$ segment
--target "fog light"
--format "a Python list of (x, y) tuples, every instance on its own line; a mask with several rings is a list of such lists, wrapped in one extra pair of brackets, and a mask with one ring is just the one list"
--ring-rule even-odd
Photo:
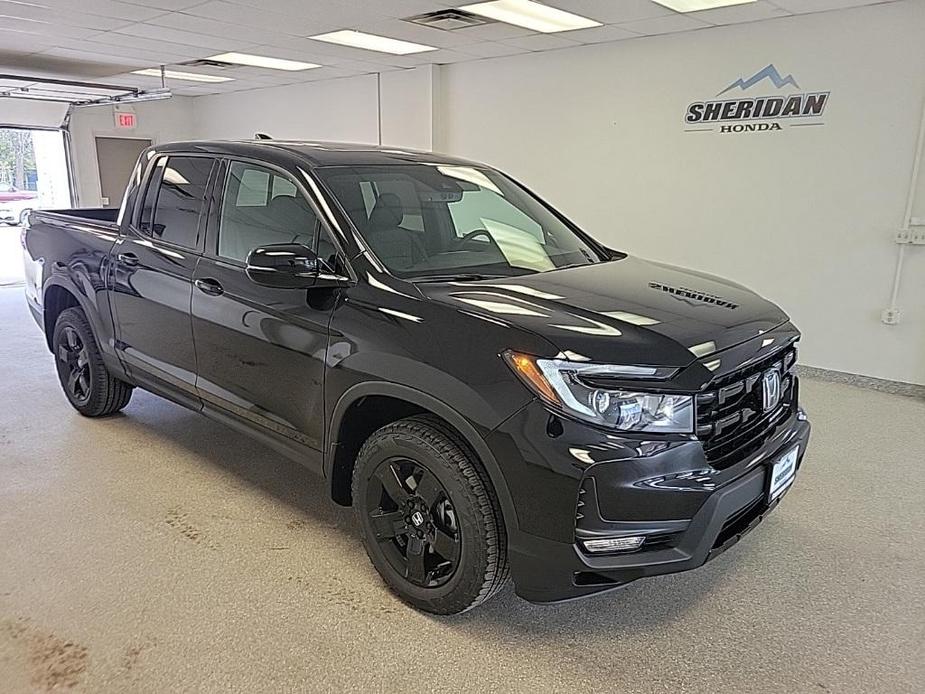
[(645, 536), (631, 536), (627, 537), (585, 540), (582, 543), (587, 551), (593, 553), (600, 553), (626, 551), (634, 550), (639, 548), (645, 540)]

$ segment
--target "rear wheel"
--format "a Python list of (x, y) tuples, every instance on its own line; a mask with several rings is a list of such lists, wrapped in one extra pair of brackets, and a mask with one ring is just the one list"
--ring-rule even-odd
[(131, 398), (132, 386), (112, 376), (106, 368), (86, 316), (80, 308), (70, 308), (61, 312), (56, 322), (52, 341), (59, 380), (69, 401), (76, 410), (86, 416), (95, 417), (113, 414), (126, 406)]
[(363, 532), (363, 538), (369, 558), (391, 589), (402, 599), (419, 609), (438, 614), (454, 614), (473, 608), (493, 596), (507, 580), (506, 540), (500, 510), (491, 486), (480, 471), (480, 465), (455, 432), (434, 417), (416, 416), (392, 423), (376, 431), (360, 450), (353, 476), (353, 506)]

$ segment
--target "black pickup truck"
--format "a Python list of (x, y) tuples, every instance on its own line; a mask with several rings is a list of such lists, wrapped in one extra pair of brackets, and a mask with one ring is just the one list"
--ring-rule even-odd
[(800, 334), (779, 308), (739, 285), (704, 274), (631, 257), (603, 246), (514, 180), (484, 165), (434, 154), (350, 145), (263, 141), (177, 143), (143, 152), (119, 209), (34, 212), (25, 235), (28, 305), (47, 338), (66, 397), (83, 416), (109, 415), (125, 407), (138, 386), (251, 435), (325, 476), (333, 501), (354, 507), (370, 559), (392, 590), (422, 610), (446, 614), (467, 610), (494, 595), (512, 574), (517, 594), (534, 602), (550, 602), (615, 588), (642, 577), (696, 568), (733, 544), (779, 503), (801, 465), (811, 429), (798, 402), (795, 347)]

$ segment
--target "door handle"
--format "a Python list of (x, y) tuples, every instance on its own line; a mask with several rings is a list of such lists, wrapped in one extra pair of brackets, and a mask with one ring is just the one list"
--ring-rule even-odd
[(139, 264), (139, 260), (138, 256), (133, 253), (121, 253), (117, 255), (117, 260), (127, 266), (136, 266)]
[(222, 286), (218, 281), (211, 279), (198, 279), (193, 282), (197, 289), (210, 296), (218, 296), (223, 294), (224, 290)]

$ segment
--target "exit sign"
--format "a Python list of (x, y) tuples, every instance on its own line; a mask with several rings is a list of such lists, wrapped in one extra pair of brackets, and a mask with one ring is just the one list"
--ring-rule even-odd
[(136, 114), (132, 112), (118, 111), (115, 114), (115, 124), (118, 129), (134, 129), (137, 124)]

